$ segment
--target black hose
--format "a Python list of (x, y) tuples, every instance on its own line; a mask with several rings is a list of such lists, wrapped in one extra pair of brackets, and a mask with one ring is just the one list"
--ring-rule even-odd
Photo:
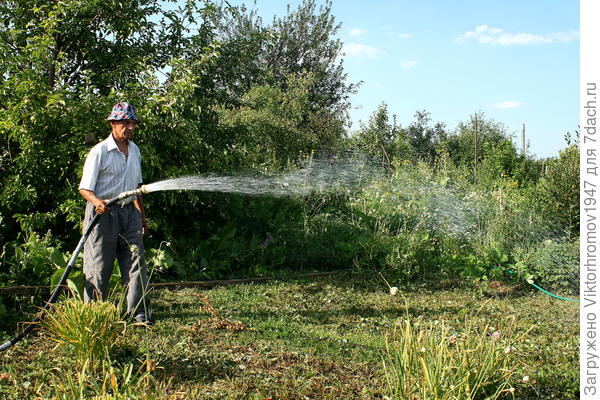
[[(44, 312), (49, 309), (50, 305), (56, 302), (61, 290), (65, 283), (69, 275), (71, 270), (75, 264), (77, 257), (93, 228), (97, 223), (102, 214), (96, 214), (92, 219), (84, 232), (67, 265), (57, 286), (47, 302), (43, 306), (42, 310), (34, 320), (27, 325), (19, 334), (12, 339), (1, 345), (0, 346), (0, 351), (4, 351), (20, 341), (34, 328), (41, 319)], [(113, 199), (106, 201), (106, 206), (112, 205), (121, 199), (123, 197), (120, 196)]]

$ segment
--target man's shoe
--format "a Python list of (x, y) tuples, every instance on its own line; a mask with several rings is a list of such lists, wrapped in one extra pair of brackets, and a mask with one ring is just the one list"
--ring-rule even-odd
[(138, 314), (133, 318), (134, 322), (133, 325), (136, 326), (144, 326), (148, 327), (152, 325), (153, 325), (152, 319), (148, 318), (147, 318), (145, 314)]

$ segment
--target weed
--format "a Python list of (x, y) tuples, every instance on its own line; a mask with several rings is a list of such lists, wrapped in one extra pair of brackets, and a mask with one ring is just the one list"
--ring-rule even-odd
[(204, 329), (225, 329), (232, 332), (242, 331), (248, 329), (247, 325), (241, 322), (235, 321), (230, 321), (221, 317), (218, 312), (210, 303), (207, 297), (201, 294), (196, 294), (204, 303), (204, 308), (213, 316), (207, 319), (202, 319), (191, 328), (198, 333), (202, 333)]

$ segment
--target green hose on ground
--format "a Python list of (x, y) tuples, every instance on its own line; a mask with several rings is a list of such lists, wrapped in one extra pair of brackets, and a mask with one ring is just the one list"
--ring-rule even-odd
[[(538, 290), (554, 298), (561, 300), (575, 302), (580, 303), (580, 300), (560, 296), (552, 293), (546, 290), (535, 284), (532, 278), (528, 278), (530, 279), (526, 279), (527, 283), (529, 284)], [(514, 274), (512, 270), (510, 270), (506, 271), (510, 274)]]
[(580, 301), (581, 300), (569, 298), (556, 295), (545, 290), (534, 283), (528, 281), (529, 284), (533, 286), (533, 287), (550, 296), (558, 299), (568, 301), (575, 302), (579, 303)]

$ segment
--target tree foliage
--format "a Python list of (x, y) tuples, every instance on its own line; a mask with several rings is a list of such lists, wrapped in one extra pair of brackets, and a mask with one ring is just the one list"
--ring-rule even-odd
[(387, 165), (391, 167), (392, 159), (407, 156), (410, 146), (404, 136), (404, 132), (396, 122), (396, 115), (391, 115), (391, 122), (387, 104), (382, 102), (370, 117), (367, 124), (361, 124), (361, 128), (357, 134), (354, 141), (356, 146), (363, 152), (372, 156), (380, 160)]
[(320, 145), (328, 147), (343, 136), (349, 104), (349, 96), (354, 93), (358, 85), (348, 82), (341, 56), (342, 42), (335, 37), (340, 27), (331, 13), (331, 0), (317, 8), (315, 0), (303, 0), (295, 10), (288, 7), (286, 15), (274, 18), (270, 25), (265, 25), (254, 9), (249, 11), (243, 6), (233, 10), (218, 26), (219, 37), (223, 40), (223, 62), (217, 63), (220, 73), (230, 75), (228, 92), (236, 94), (239, 99), (254, 86), (272, 86), (285, 92), (294, 88), (298, 79), (310, 78), (312, 83), (307, 88), (307, 107), (297, 125), (299, 129), (312, 132), (312, 136), (321, 136)]
[[(142, 149), (144, 177), (149, 182), (186, 174), (230, 171), (240, 168), (261, 170), (282, 166), (302, 151), (334, 147), (342, 136), (348, 97), (354, 86), (348, 83), (338, 58), (341, 44), (334, 36), (338, 28), (330, 11), (330, 3), (317, 10), (314, 1), (304, 1), (297, 10), (265, 27), (243, 7), (221, 7), (210, 1), (167, 7), (156, 0), (114, 0), (109, 3), (92, 0), (52, 2), (35, 0), (3, 2), (0, 6), (0, 49), (2, 72), (0, 76), (0, 214), (4, 261), (16, 268), (28, 268), (18, 254), (24, 243), (43, 243), (35, 237), (46, 237), (47, 232), (70, 246), (76, 240), (83, 202), (76, 191), (84, 158), (90, 145), (106, 137), (109, 131), (105, 118), (113, 103), (124, 99), (136, 105), (143, 121), (135, 140)], [(149, 207), (163, 210), (155, 215), (154, 223), (165, 233), (156, 239), (181, 234), (174, 228), (199, 217), (218, 221), (223, 212), (215, 208), (211, 197), (193, 193), (187, 197), (159, 196)], [(190, 200), (206, 204), (203, 209), (184, 207)]]

